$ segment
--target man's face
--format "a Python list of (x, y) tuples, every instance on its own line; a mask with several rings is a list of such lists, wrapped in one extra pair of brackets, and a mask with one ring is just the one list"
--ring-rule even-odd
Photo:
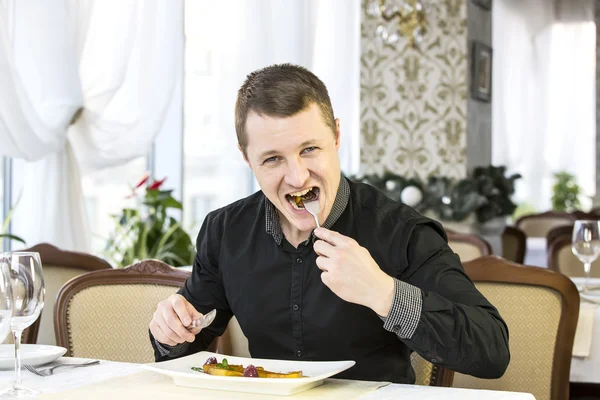
[(320, 204), (319, 222), (323, 223), (329, 214), (336, 196), (340, 180), (341, 169), (338, 153), (340, 142), (339, 121), (336, 119), (336, 135), (323, 120), (320, 110), (316, 104), (312, 104), (309, 108), (291, 117), (281, 118), (259, 115), (253, 112), (248, 115), (246, 129), (248, 137), (247, 156), (246, 160), (253, 171), (263, 192), (280, 212), (280, 222), (285, 232), (309, 232), (316, 228), (314, 218), (304, 209), (301, 199), (316, 197)]

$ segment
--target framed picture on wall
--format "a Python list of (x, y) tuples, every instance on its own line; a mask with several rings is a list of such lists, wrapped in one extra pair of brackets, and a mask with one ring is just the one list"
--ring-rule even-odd
[(472, 41), (471, 66), (471, 96), (475, 99), (486, 102), (490, 102), (492, 94), (492, 57), (493, 53), (491, 47), (478, 41)]
[(473, 3), (486, 10), (491, 10), (492, 6), (492, 0), (472, 0)]

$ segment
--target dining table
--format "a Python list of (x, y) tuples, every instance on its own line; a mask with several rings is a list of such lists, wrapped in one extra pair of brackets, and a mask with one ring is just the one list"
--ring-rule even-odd
[[(358, 381), (338, 379), (326, 379), (321, 386), (290, 396), (279, 396), (228, 391), (202, 389), (175, 385), (171, 377), (145, 369), (143, 364), (138, 364), (101, 360), (98, 364), (81, 368), (60, 368), (52, 375), (43, 377), (35, 375), (27, 370), (23, 370), (23, 385), (41, 392), (34, 398), (43, 399), (94, 399), (111, 400), (144, 398), (145, 399), (180, 399), (184, 396), (207, 399), (230, 399), (234, 400), (267, 399), (347, 399), (378, 400), (407, 398), (413, 400), (439, 399), (450, 400), (535, 400), (534, 396), (526, 393), (422, 386), (384, 382)], [(0, 371), (0, 390), (11, 385), (15, 370)], [(62, 357), (50, 364), (65, 363), (81, 363), (90, 359)]]

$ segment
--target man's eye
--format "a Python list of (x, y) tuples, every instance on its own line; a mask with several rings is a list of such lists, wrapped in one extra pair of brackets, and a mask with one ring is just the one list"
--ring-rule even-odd
[(270, 163), (274, 162), (278, 160), (278, 157), (277, 156), (274, 156), (270, 157), (266, 159), (265, 159), (263, 163), (265, 164), (266, 163)]
[(309, 153), (315, 151), (317, 148), (313, 146), (311, 147), (309, 147), (303, 150), (304, 153)]

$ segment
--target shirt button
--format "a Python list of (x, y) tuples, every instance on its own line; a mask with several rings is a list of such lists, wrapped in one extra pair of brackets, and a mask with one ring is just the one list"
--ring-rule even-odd
[(302, 351), (298, 350), (296, 353), (296, 354), (298, 357), (302, 357)]
[(294, 311), (298, 311), (299, 310), (299, 306), (296, 304), (294, 304), (292, 308), (293, 308)]
[(304, 260), (300, 257), (299, 257), (297, 258), (296, 259), (296, 263), (301, 264), (303, 261)]

